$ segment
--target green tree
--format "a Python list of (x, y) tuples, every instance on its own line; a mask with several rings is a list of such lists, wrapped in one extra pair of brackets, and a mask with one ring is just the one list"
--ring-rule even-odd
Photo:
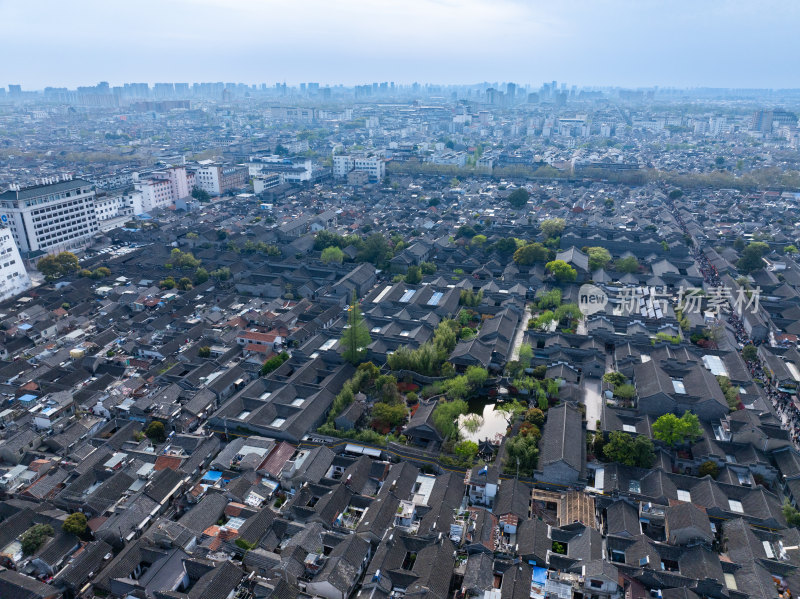
[(517, 240), (513, 238), (505, 238), (497, 240), (492, 246), (492, 249), (502, 255), (506, 256), (512, 254), (516, 251), (518, 247)]
[(620, 463), (624, 465), (645, 468), (651, 468), (655, 457), (652, 441), (643, 436), (638, 436), (635, 438), (625, 432), (617, 431), (613, 431), (610, 435), (609, 440), (603, 448), (604, 455), (609, 460)]
[(321, 261), (325, 264), (335, 263), (340, 264), (343, 262), (344, 256), (344, 252), (339, 248), (335, 246), (329, 246), (322, 250), (321, 255)]
[(547, 219), (540, 222), (540, 229), (546, 238), (553, 238), (559, 236), (564, 231), (566, 223), (563, 218), (555, 218), (551, 219)]
[(784, 249), (784, 253), (787, 254), (791, 256), (795, 256), (799, 253), (798, 248), (794, 245), (787, 245)]
[(698, 469), (698, 473), (700, 477), (710, 476), (714, 479), (716, 479), (719, 473), (719, 468), (716, 462), (711, 460), (707, 460), (700, 465)]
[(482, 302), (483, 298), (483, 290), (481, 290), (476, 294), (470, 289), (463, 289), (460, 291), (459, 304), (468, 307), (477, 307)]
[(165, 266), (169, 268), (184, 269), (197, 269), (200, 265), (200, 260), (196, 259), (191, 252), (183, 252), (177, 248), (171, 249), (170, 260)]
[(638, 271), (639, 267), (639, 263), (637, 259), (631, 255), (627, 257), (618, 259), (615, 264), (615, 268), (618, 272), (627, 273), (633, 273)]
[(205, 190), (198, 186), (194, 186), (191, 193), (192, 197), (198, 201), (202, 203), (209, 202), (211, 198), (210, 194)]
[(484, 385), (488, 378), (488, 373), (486, 369), (478, 366), (469, 366), (466, 371), (465, 375), (469, 384), (473, 389), (477, 389)]
[(739, 409), (740, 400), (738, 386), (733, 385), (728, 377), (719, 374), (716, 378), (725, 397), (731, 411), (735, 411)]
[(45, 524), (35, 524), (24, 532), (20, 537), (21, 548), (24, 555), (30, 555), (36, 552), (45, 541), (47, 537), (55, 535), (52, 526)]
[(440, 401), (434, 410), (432, 415), (432, 419), (434, 426), (445, 438), (456, 439), (458, 436), (458, 431), (456, 421), (460, 415), (468, 413), (468, 406), (466, 402), (460, 399), (452, 401)]
[(392, 254), (392, 250), (384, 236), (379, 233), (374, 233), (367, 238), (364, 242), (363, 247), (357, 256), (358, 261), (363, 262), (369, 262), (380, 268), (386, 265)]
[(321, 230), (316, 235), (314, 239), (314, 249), (317, 251), (321, 251), (329, 247), (335, 247), (344, 248), (347, 244), (346, 238), (334, 232), (326, 230)]
[(511, 192), (507, 198), (512, 208), (516, 209), (520, 209), (526, 206), (530, 195), (528, 191), (524, 188), (517, 188)]
[(163, 289), (175, 289), (176, 283), (173, 277), (168, 277), (159, 282), (159, 287)]
[(607, 382), (615, 387), (624, 384), (627, 378), (621, 373), (616, 371), (612, 371), (603, 375), (603, 381)]
[(602, 247), (589, 247), (582, 250), (589, 256), (589, 268), (591, 272), (599, 269), (604, 269), (611, 262), (612, 258), (608, 250)]
[(636, 391), (634, 386), (630, 384), (623, 384), (615, 386), (614, 391), (615, 396), (621, 399), (627, 400), (631, 399), (635, 397)]
[(187, 277), (182, 277), (177, 281), (176, 285), (179, 290), (186, 291), (192, 289), (193, 285), (191, 279)]
[(208, 346), (203, 346), (199, 348), (198, 352), (198, 356), (202, 358), (206, 358), (210, 357), (211, 353), (211, 348)]
[(542, 310), (556, 308), (561, 305), (562, 297), (562, 293), (560, 289), (554, 288), (541, 295), (537, 303), (538, 308)]
[(209, 273), (207, 269), (200, 267), (195, 271), (194, 280), (194, 285), (200, 285), (208, 281), (209, 277)]
[(789, 525), (795, 527), (800, 527), (800, 512), (790, 504), (788, 498), (784, 500), (782, 508), (782, 512), (784, 517)]
[(457, 229), (454, 237), (457, 239), (462, 238), (466, 238), (470, 239), (476, 235), (477, 235), (477, 232), (472, 226), (464, 224), (466, 225), (462, 225)]
[(748, 274), (764, 267), (763, 255), (769, 251), (769, 247), (766, 243), (758, 241), (753, 241), (747, 245), (741, 253), (741, 257), (737, 263), (737, 269), (742, 272)]
[(157, 443), (163, 443), (166, 439), (166, 433), (164, 424), (162, 422), (153, 420), (148, 426), (145, 430), (145, 434), (152, 442)]
[(538, 438), (534, 435), (520, 435), (506, 439), (506, 459), (504, 463), (504, 470), (506, 474), (515, 474), (519, 472), (520, 476), (532, 476), (538, 462), (539, 453), (538, 444)]
[(563, 260), (555, 260), (547, 263), (545, 267), (547, 271), (552, 273), (559, 282), (571, 282), (576, 280), (577, 276), (577, 271), (569, 264)]
[(37, 270), (44, 275), (46, 280), (52, 280), (61, 275), (61, 271), (60, 266), (54, 256), (50, 255), (41, 258), (37, 263)]
[(567, 303), (559, 306), (553, 313), (554, 319), (564, 326), (571, 326), (572, 321), (579, 320), (583, 316), (578, 305), (573, 303)]
[(367, 347), (372, 341), (362, 316), (355, 291), (353, 289), (351, 304), (349, 308), (347, 327), (344, 329), (341, 340), (341, 345), (343, 349), (343, 357), (353, 364), (357, 364), (361, 362), (366, 354)]
[(752, 344), (748, 344), (743, 348), (742, 353), (743, 358), (747, 361), (755, 361), (757, 358), (757, 347)]
[(454, 447), (454, 453), (458, 456), (465, 460), (467, 460), (471, 463), (477, 455), (479, 450), (477, 443), (468, 440), (464, 440), (457, 443)]
[(671, 413), (664, 414), (657, 419), (652, 425), (653, 437), (671, 446), (681, 445), (687, 443), (693, 443), (702, 436), (702, 428), (696, 415), (687, 411), (680, 418)]
[(466, 376), (457, 376), (445, 381), (442, 386), (444, 392), (449, 399), (457, 400), (464, 399), (470, 395), (471, 388)]
[(83, 513), (77, 512), (69, 515), (64, 521), (61, 528), (66, 532), (81, 537), (85, 535), (88, 529), (87, 524), (87, 517)]
[(426, 276), (435, 274), (437, 267), (435, 263), (429, 262), (422, 262), (420, 265), (421, 273)]
[(79, 268), (79, 262), (77, 256), (71, 252), (66, 251), (58, 254), (45, 256), (37, 262), (37, 268), (45, 277), (49, 281), (76, 272)]
[(79, 261), (76, 255), (69, 251), (65, 251), (56, 255), (56, 260), (58, 263), (61, 270), (62, 274), (68, 274), (77, 271), (79, 267)]
[(212, 277), (220, 281), (226, 281), (230, 279), (232, 275), (230, 269), (227, 267), (222, 267), (209, 273), (211, 277)]
[(528, 343), (524, 343), (520, 346), (519, 355), (519, 360), (523, 368), (529, 368), (533, 357), (533, 351), (532, 346)]
[(402, 403), (394, 404), (383, 402), (376, 402), (373, 407), (371, 414), (376, 423), (391, 428), (393, 428), (401, 424), (405, 419), (407, 415), (407, 409)]
[(286, 361), (288, 360), (290, 356), (287, 352), (283, 351), (281, 353), (273, 356), (264, 362), (261, 367), (260, 372), (261, 376), (265, 376), (275, 370), (280, 366)]
[(683, 194), (682, 190), (678, 189), (674, 189), (669, 192), (668, 196), (670, 200), (674, 200), (678, 199), (683, 196)]
[(536, 407), (528, 409), (525, 415), (525, 420), (538, 427), (541, 427), (544, 423), (545, 419), (544, 412), (540, 409)]
[(552, 257), (552, 252), (539, 242), (535, 242), (523, 246), (516, 250), (513, 255), (513, 259), (515, 263), (521, 266), (528, 266), (537, 263), (545, 262)]
[(405, 282), (412, 285), (419, 284), (422, 280), (422, 276), (421, 267), (413, 265), (408, 267), (407, 273), (405, 277)]

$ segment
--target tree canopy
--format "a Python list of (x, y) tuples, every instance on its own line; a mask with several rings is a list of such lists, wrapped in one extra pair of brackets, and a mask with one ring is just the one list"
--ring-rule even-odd
[(528, 191), (524, 188), (518, 188), (509, 193), (508, 200), (512, 207), (516, 209), (520, 209), (524, 207), (527, 203), (530, 195)]
[(513, 257), (514, 262), (521, 266), (528, 266), (536, 263), (545, 262), (552, 256), (552, 252), (540, 242), (534, 242), (519, 248), (514, 252)]
[(588, 247), (583, 249), (589, 258), (589, 269), (592, 271), (605, 268), (611, 261), (612, 257), (608, 250), (602, 247)]
[(45, 541), (47, 537), (54, 535), (54, 529), (48, 524), (35, 524), (23, 533), (20, 537), (21, 548), (24, 555), (30, 555), (36, 552)]
[(766, 243), (758, 241), (753, 241), (746, 246), (741, 252), (741, 256), (736, 265), (738, 270), (744, 273), (749, 273), (762, 268), (764, 264), (763, 259), (763, 255), (769, 251), (769, 247)]
[(344, 359), (354, 364), (360, 363), (366, 355), (366, 348), (371, 342), (371, 338), (362, 317), (356, 294), (354, 289), (348, 315), (348, 324), (343, 333), (341, 343)]
[(166, 439), (166, 433), (164, 424), (162, 422), (154, 420), (148, 426), (145, 430), (145, 434), (149, 439), (155, 443), (163, 443)]
[(342, 263), (344, 258), (344, 254), (340, 248), (335, 246), (329, 246), (322, 250), (321, 255), (321, 261), (325, 264), (335, 263), (340, 264)]
[(37, 268), (45, 277), (49, 281), (76, 272), (79, 267), (79, 261), (76, 255), (71, 252), (66, 251), (58, 254), (45, 256), (37, 262)]
[(209, 202), (211, 198), (210, 194), (205, 190), (198, 186), (194, 186), (191, 193), (192, 197), (202, 203)]
[(651, 468), (655, 457), (652, 442), (647, 438), (643, 436), (633, 437), (625, 432), (617, 431), (610, 432), (609, 440), (603, 448), (604, 455), (609, 460), (620, 463), (624, 465), (645, 468)]
[(422, 269), (418, 266), (412, 265), (408, 267), (407, 273), (405, 277), (405, 282), (411, 284), (419, 284), (422, 280)]
[(384, 236), (379, 233), (373, 233), (363, 242), (363, 247), (357, 255), (357, 259), (362, 262), (369, 262), (379, 268), (385, 266), (388, 261), (392, 256), (392, 249)]
[(615, 268), (618, 272), (627, 273), (633, 273), (638, 271), (639, 267), (639, 262), (634, 256), (628, 256), (623, 258), (618, 259), (615, 264)]
[(654, 438), (671, 446), (679, 445), (693, 442), (702, 436), (702, 429), (699, 423), (698, 417), (694, 414), (686, 411), (680, 418), (671, 413), (663, 414), (653, 423), (652, 428)]
[(566, 227), (566, 221), (562, 218), (555, 218), (551, 219), (547, 219), (540, 222), (540, 229), (546, 238), (552, 238), (560, 235)]
[(87, 530), (87, 518), (82, 512), (75, 512), (67, 517), (62, 524), (62, 528), (65, 532), (74, 534), (79, 537), (84, 535)]
[(552, 273), (559, 282), (571, 282), (576, 280), (577, 276), (577, 271), (569, 264), (563, 260), (554, 260), (546, 264), (546, 270)]

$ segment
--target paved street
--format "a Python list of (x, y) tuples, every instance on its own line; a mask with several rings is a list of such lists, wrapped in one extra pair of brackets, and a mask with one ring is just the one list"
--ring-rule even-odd
[(585, 391), (584, 401), (586, 406), (586, 412), (587, 426), (588, 430), (596, 430), (596, 420), (601, 419), (602, 408), (601, 379), (592, 377), (586, 377), (583, 384)]
[(531, 317), (531, 312), (528, 304), (526, 304), (523, 316), (515, 335), (510, 362), (519, 359), (519, 351), (524, 338), (524, 334), (528, 327), (528, 322)]

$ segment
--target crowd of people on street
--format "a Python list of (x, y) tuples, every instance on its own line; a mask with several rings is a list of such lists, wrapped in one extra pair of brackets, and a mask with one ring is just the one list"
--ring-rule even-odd
[[(760, 361), (757, 357), (755, 360), (746, 362), (752, 379), (762, 381), (765, 394), (771, 402), (781, 420), (783, 426), (789, 433), (790, 437), (796, 446), (800, 447), (800, 411), (791, 394), (779, 390), (773, 383), (770, 376), (763, 369)], [(701, 251), (694, 249), (693, 254), (701, 272), (705, 282), (712, 287), (721, 287), (722, 283), (718, 271)], [(749, 338), (741, 319), (734, 311), (729, 311), (727, 321), (730, 326), (738, 344), (743, 348), (749, 344), (759, 345)], [(676, 215), (679, 223), (683, 226), (680, 216)]]

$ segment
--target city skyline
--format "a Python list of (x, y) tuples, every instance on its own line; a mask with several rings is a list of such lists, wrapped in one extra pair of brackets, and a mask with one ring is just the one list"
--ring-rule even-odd
[(797, 50), (791, 28), (800, 8), (789, 2), (702, 4), (679, 1), (665, 6), (616, 0), (600, 4), (575, 0), (552, 6), (541, 2), (417, 0), (369, 5), (348, 0), (331, 5), (314, 0), (292, 3), (204, 0), (137, 3), (136, 10), (88, 0), (68, 5), (47, 1), (24, 4), (0, 2), (0, 17), (7, 25), (0, 51), (14, 59), (4, 65), (5, 81), (29, 88), (93, 85), (104, 80), (114, 85), (127, 81), (257, 81), (356, 85), (370, 81), (437, 83), (444, 85), (486, 80), (525, 82), (565, 80), (584, 87), (669, 87), (800, 88), (800, 77), (779, 59)]

